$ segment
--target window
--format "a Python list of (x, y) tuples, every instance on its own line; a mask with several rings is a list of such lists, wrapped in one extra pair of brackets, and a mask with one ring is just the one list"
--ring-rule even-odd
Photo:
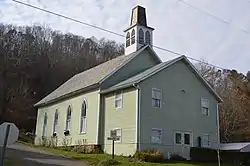
[(188, 133), (184, 133), (184, 144), (186, 145), (190, 145), (191, 144), (190, 140), (191, 142), (190, 138), (190, 134)]
[(133, 28), (131, 36), (131, 45), (135, 43), (135, 30)]
[(180, 132), (175, 132), (175, 144), (180, 145), (184, 145), (188, 146), (186, 145), (191, 146), (192, 144), (192, 133), (190, 132), (182, 132), (178, 131)]
[(71, 108), (69, 105), (67, 112), (66, 123), (66, 130), (70, 130), (71, 118), (71, 111), (72, 113)]
[(210, 146), (210, 136), (208, 134), (204, 134), (203, 137), (203, 146), (206, 147)]
[(128, 32), (126, 36), (126, 47), (130, 46), (130, 33)]
[(151, 142), (153, 143), (157, 143), (161, 144), (162, 142), (162, 130), (160, 129), (152, 129), (151, 134)]
[(46, 112), (44, 115), (43, 127), (42, 132), (42, 136), (44, 137), (46, 132), (47, 120), (48, 117)]
[(144, 44), (144, 33), (142, 29), (140, 27), (139, 34), (139, 42), (140, 44)]
[(152, 91), (152, 106), (158, 108), (162, 107), (161, 106), (161, 102), (162, 92), (160, 89), (157, 89), (153, 88)]
[(116, 92), (115, 95), (115, 108), (122, 108), (122, 92), (120, 91), (121, 92)]
[(175, 144), (181, 144), (182, 142), (182, 137), (181, 133), (175, 133)]
[(80, 124), (81, 122), (80, 127), (80, 133), (85, 133), (86, 131), (86, 100), (84, 100), (82, 104), (81, 113), (81, 121)]
[(56, 110), (54, 116), (53, 130), (53, 134), (56, 133), (57, 133), (57, 129), (58, 119), (58, 110)]
[(122, 135), (122, 131), (121, 128), (117, 128), (112, 130), (116, 131), (116, 135), (118, 138), (119, 139), (115, 141), (117, 142), (121, 142)]
[(202, 111), (202, 115), (207, 116), (209, 116), (209, 100), (204, 98), (202, 98), (201, 101)]
[(145, 37), (146, 39), (146, 44), (150, 44), (151, 40), (150, 42), (150, 35), (149, 31), (146, 31)]

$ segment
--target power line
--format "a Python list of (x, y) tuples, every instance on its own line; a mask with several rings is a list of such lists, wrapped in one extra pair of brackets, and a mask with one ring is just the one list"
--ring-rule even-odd
[[(72, 21), (85, 25), (101, 30), (105, 32), (107, 32), (121, 37), (125, 37), (125, 35), (120, 34), (97, 26), (95, 26), (91, 24), (81, 21), (75, 19), (64, 15), (60, 14), (44, 9), (43, 9), (39, 7), (22, 2), (16, 0), (12, 0), (12, 1), (29, 7), (34, 8), (41, 11), (49, 13), (53, 15), (55, 15)], [(208, 65), (209, 65), (216, 68), (224, 70), (225, 68), (205, 62), (201, 60), (196, 59), (185, 55), (188, 59), (194, 60), (194, 61)], [(179, 56), (183, 56), (184, 54), (179, 53), (174, 51), (172, 51), (168, 49), (153, 45), (152, 47), (156, 48), (160, 50), (165, 51), (169, 53), (174, 54)], [(179, 0), (181, 1), (183, 0)]]
[[(225, 24), (227, 24), (231, 26), (233, 26), (235, 25), (232, 25), (232, 21), (228, 21), (221, 18), (212, 14), (201, 9), (183, 0), (180, 0), (178, 1), (190, 7), (191, 8), (192, 8), (200, 12), (210, 16), (211, 17), (215, 19), (220, 21), (221, 22)], [(236, 27), (237, 29), (249, 35), (250, 35), (250, 31), (249, 33), (247, 30), (242, 29), (238, 27)]]

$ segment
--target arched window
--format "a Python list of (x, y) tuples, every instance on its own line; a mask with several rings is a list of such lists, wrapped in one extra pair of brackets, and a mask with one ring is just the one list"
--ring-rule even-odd
[(43, 127), (42, 132), (42, 136), (45, 136), (46, 131), (47, 121), (48, 117), (46, 111), (44, 115)]
[(126, 47), (130, 46), (130, 33), (128, 32), (126, 36)]
[(71, 118), (71, 113), (72, 109), (71, 111), (71, 106), (69, 106), (67, 111), (66, 124), (66, 130), (70, 130)]
[(150, 34), (149, 31), (146, 31), (145, 37), (146, 39), (146, 44), (150, 44), (149, 45), (151, 44), (150, 38)]
[(131, 45), (135, 43), (135, 30), (133, 28), (131, 35)]
[(85, 133), (86, 131), (86, 108), (87, 110), (86, 100), (83, 100), (81, 111), (81, 116), (80, 129), (80, 133)]
[(56, 133), (57, 133), (57, 129), (58, 119), (58, 110), (56, 110), (54, 116), (53, 130), (53, 134)]
[(144, 33), (142, 29), (140, 27), (139, 34), (139, 42), (140, 44), (144, 44)]

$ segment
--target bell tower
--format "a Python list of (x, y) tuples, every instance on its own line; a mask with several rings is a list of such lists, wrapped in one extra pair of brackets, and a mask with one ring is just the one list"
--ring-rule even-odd
[(145, 45), (153, 45), (153, 40), (152, 42), (153, 36), (153, 30), (155, 29), (148, 26), (147, 27), (146, 10), (144, 7), (140, 6), (137, 6), (132, 9), (131, 19), (130, 22), (130, 26), (126, 29), (124, 30), (125, 34), (125, 55), (135, 52)]

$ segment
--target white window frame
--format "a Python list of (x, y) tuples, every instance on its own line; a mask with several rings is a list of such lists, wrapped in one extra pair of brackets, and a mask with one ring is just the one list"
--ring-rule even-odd
[[(162, 89), (156, 88), (152, 88), (151, 95), (151, 99), (152, 107), (155, 108), (162, 108)], [(153, 96), (154, 91), (156, 91), (160, 92), (160, 99), (156, 99), (156, 100), (160, 100), (160, 106), (158, 107), (155, 106), (153, 102), (154, 99)]]
[[(152, 128), (151, 131), (151, 135), (150, 140), (152, 144), (162, 144), (163, 140), (163, 129), (157, 128)], [(158, 142), (153, 142), (152, 137), (154, 136), (152, 134), (154, 130), (160, 131), (161, 135), (160, 136), (160, 141)]]
[[(211, 145), (210, 135), (205, 133), (204, 132), (202, 139), (202, 147), (210, 147)], [(207, 137), (208, 138), (206, 144), (205, 143), (205, 137)]]
[[(193, 146), (193, 142), (192, 139), (193, 141), (193, 136), (192, 132), (183, 132), (183, 145), (188, 146)], [(185, 134), (189, 134), (189, 144), (185, 144)]]
[[(87, 111), (87, 102), (85, 98), (83, 101), (84, 103), (85, 101), (85, 113), (86, 111), (85, 115), (86, 114), (84, 117), (82, 114), (82, 106), (81, 108), (80, 123), (80, 134), (85, 134), (86, 133), (86, 129), (87, 127), (86, 126), (87, 122), (86, 124)], [(84, 125), (84, 129), (83, 127)]]
[[(48, 114), (49, 113), (45, 112), (43, 117), (43, 121), (42, 132), (42, 137), (45, 137), (46, 135), (47, 130), (46, 132), (48, 121)], [(45, 117), (46, 119), (46, 124), (45, 121)]]
[[(209, 110), (210, 103), (208, 98), (206, 98), (202, 97), (201, 100), (201, 110), (202, 116), (209, 116), (210, 114), (210, 108)], [(206, 108), (207, 110), (207, 114), (204, 113), (203, 108)], [(205, 106), (204, 103), (204, 102), (206, 102)], [(207, 107), (206, 105), (207, 103)]]
[[(53, 128), (52, 131), (54, 132), (51, 134), (57, 133), (58, 125), (59, 117), (59, 113), (57, 108), (54, 114)], [(55, 117), (55, 116), (57, 112), (57, 121), (54, 120), (56, 120)]]
[[(175, 132), (174, 133), (174, 144), (177, 145), (182, 145), (183, 144), (182, 133), (183, 132), (177, 131)], [(180, 134), (181, 136), (181, 138), (180, 143), (176, 143), (176, 134)]]
[[(115, 109), (119, 109), (123, 107), (123, 91), (121, 90), (116, 92), (115, 91), (114, 101), (114, 105)], [(119, 101), (117, 100), (121, 100), (121, 106), (117, 107), (116, 105), (116, 101)], [(118, 95), (117, 96), (118, 92), (121, 96), (119, 97), (121, 98), (117, 97)]]
[[(174, 134), (174, 145), (181, 146), (188, 146), (192, 147), (193, 145), (193, 132), (183, 131), (175, 131)], [(189, 134), (190, 136), (190, 144), (185, 144), (185, 134)], [(176, 143), (176, 134), (180, 134), (181, 136), (181, 143), (179, 144)]]
[[(113, 130), (120, 130), (120, 136), (119, 140), (115, 140), (115, 142), (119, 143), (122, 142), (122, 128), (113, 128)], [(119, 136), (118, 134), (117, 136)]]
[[(66, 123), (65, 130), (66, 130), (70, 131), (71, 127), (72, 115), (72, 107), (70, 104), (67, 109), (66, 116)], [(71, 112), (70, 113), (70, 117), (68, 120), (68, 111), (69, 107)]]

